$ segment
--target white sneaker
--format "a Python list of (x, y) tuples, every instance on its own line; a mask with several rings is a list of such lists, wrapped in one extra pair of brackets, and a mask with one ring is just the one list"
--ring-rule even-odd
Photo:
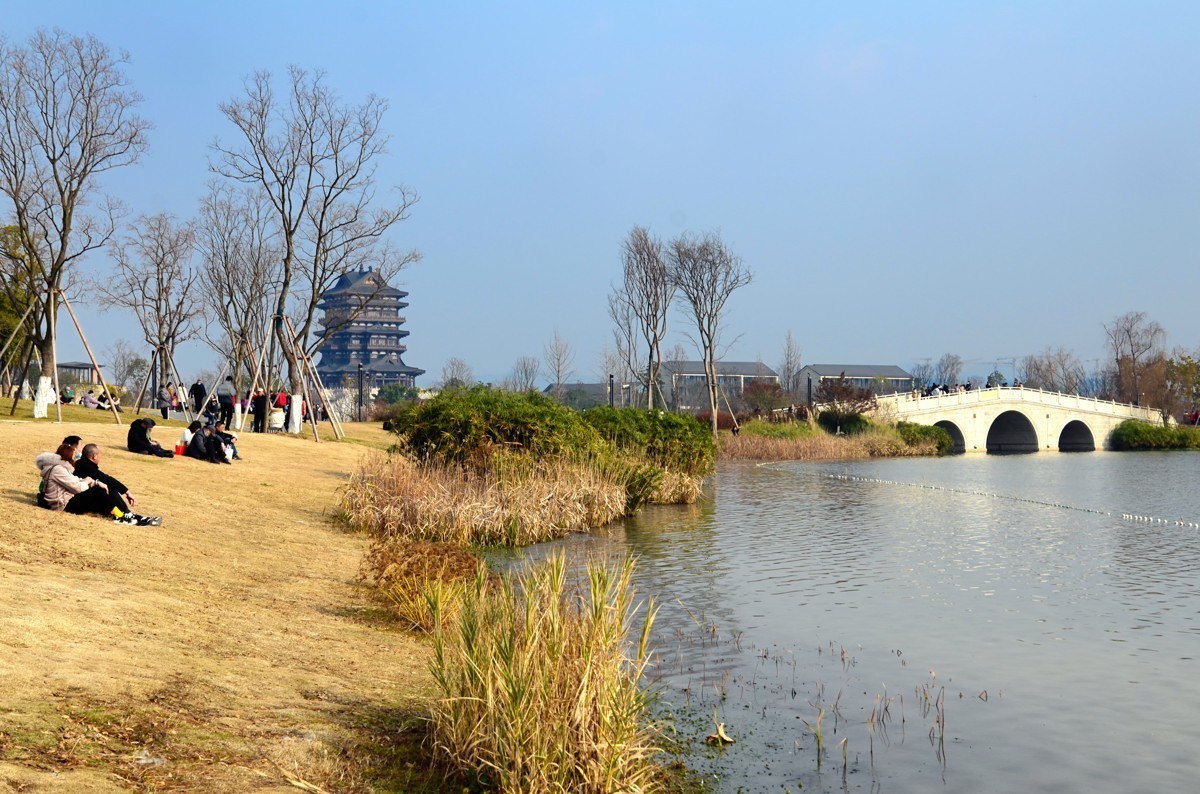
[(130, 513), (127, 513), (118, 518), (114, 516), (112, 520), (115, 523), (129, 525), (137, 525), (137, 520), (134, 514)]

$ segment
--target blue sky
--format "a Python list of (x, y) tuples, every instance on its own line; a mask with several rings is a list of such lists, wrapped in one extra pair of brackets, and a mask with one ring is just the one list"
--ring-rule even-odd
[[(1127, 311), (1144, 310), (1167, 330), (1169, 346), (1200, 347), (1196, 284), (1200, 279), (1200, 46), (1200, 4), (1192, 2), (566, 3), (61, 2), (5, 3), (3, 31), (21, 41), (39, 26), (91, 34), (131, 55), (130, 78), (146, 99), (141, 112), (156, 125), (144, 161), (107, 177), (103, 185), (137, 212), (192, 216), (205, 186), (212, 139), (236, 140), (216, 105), (241, 93), (242, 78), (260, 68), (283, 74), (289, 64), (323, 69), (346, 100), (386, 96), (391, 147), (379, 171), (382, 184), (406, 183), (422, 197), (393, 240), (424, 255), (396, 284), (409, 292), (407, 363), (429, 371), (418, 384), (432, 385), (450, 357), (465, 359), (481, 380), (500, 380), (520, 356), (538, 356), (556, 331), (574, 347), (576, 377), (599, 381), (599, 352), (612, 342), (605, 297), (620, 276), (619, 245), (635, 223), (662, 237), (716, 229), (755, 275), (728, 305), (725, 359), (777, 363), (788, 330), (802, 346), (805, 363), (899, 363), (955, 353), (967, 361), (966, 374), (986, 374), (996, 360), (1065, 345), (1088, 366), (1106, 353), (1102, 324)], [(132, 319), (84, 306), (83, 321), (95, 348), (140, 336)], [(216, 354), (195, 341), (177, 357), (185, 375), (218, 365)], [(64, 327), (63, 358), (84, 356)], [(668, 345), (687, 342), (679, 314)], [(81, 266), (99, 273), (110, 264), (99, 254)]]

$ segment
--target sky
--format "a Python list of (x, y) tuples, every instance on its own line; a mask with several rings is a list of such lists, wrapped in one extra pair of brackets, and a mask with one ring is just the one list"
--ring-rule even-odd
[[(1143, 311), (1166, 330), (1168, 347), (1200, 348), (1200, 315), (1195, 306), (1200, 268), (1200, 46), (1200, 2), (1161, 2), (559, 2), (72, 2), (3, 0), (0, 31), (20, 42), (41, 26), (94, 36), (131, 57), (126, 73), (145, 100), (139, 111), (155, 125), (141, 163), (106, 175), (99, 188), (122, 199), (132, 213), (192, 217), (209, 179), (212, 141), (237, 141), (217, 105), (243, 94), (243, 79), (264, 68), (282, 77), (290, 65), (320, 70), (348, 103), (378, 94), (390, 103), (383, 125), (392, 138), (378, 173), (381, 190), (403, 183), (421, 198), (390, 239), (424, 256), (393, 283), (408, 292), (406, 364), (426, 370), (417, 385), (434, 386), (449, 358), (463, 359), (480, 381), (501, 381), (523, 355), (539, 357), (556, 332), (574, 349), (573, 380), (600, 381), (602, 351), (613, 344), (606, 297), (621, 277), (620, 245), (635, 224), (666, 240), (684, 233), (716, 232), (754, 275), (727, 303), (723, 360), (778, 363), (789, 331), (802, 349), (804, 364), (912, 364), (953, 352), (966, 362), (964, 374), (986, 375), (998, 362), (1065, 346), (1091, 370), (1106, 354), (1104, 324), (1129, 311)], [(73, 301), (94, 350), (120, 339), (141, 344), (135, 320), (79, 296)], [(200, 342), (189, 342), (176, 355), (183, 375), (220, 368), (220, 356)], [(85, 358), (72, 329), (60, 326), (61, 360)], [(691, 347), (684, 315), (673, 314), (667, 344)], [(101, 275), (112, 263), (98, 252), (79, 267)]]

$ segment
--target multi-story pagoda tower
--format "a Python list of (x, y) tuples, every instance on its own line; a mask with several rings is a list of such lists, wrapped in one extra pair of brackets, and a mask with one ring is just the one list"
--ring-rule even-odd
[(334, 286), (322, 295), (318, 307), (323, 313), (317, 334), (328, 338), (320, 350), (321, 360), (317, 370), (324, 382), (333, 385), (344, 383), (347, 375), (356, 380), (361, 363), (364, 377), (371, 388), (393, 383), (411, 387), (424, 370), (407, 366), (401, 358), (407, 347), (400, 341), (410, 333), (402, 328), (405, 320), (400, 311), (410, 305), (403, 300), (409, 293), (390, 287), (377, 271), (368, 270), (348, 273), (341, 276)]

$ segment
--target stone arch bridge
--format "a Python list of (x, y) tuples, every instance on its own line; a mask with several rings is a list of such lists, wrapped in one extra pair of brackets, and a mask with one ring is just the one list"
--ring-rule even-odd
[(927, 397), (905, 393), (879, 396), (876, 412), (885, 418), (941, 427), (949, 432), (956, 445), (956, 452), (1027, 453), (1042, 451), (1092, 451), (1098, 448), (1110, 448), (1112, 431), (1130, 417), (1162, 425), (1162, 415), (1155, 409), (1021, 387), (994, 387)]

